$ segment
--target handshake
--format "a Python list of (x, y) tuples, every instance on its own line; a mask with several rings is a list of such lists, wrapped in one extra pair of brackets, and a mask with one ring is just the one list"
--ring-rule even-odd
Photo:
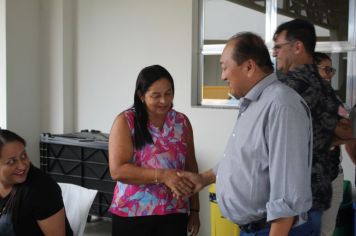
[(178, 198), (182, 198), (189, 197), (197, 193), (203, 188), (210, 183), (207, 178), (206, 179), (204, 173), (201, 174), (185, 171), (170, 170), (168, 172), (164, 182), (167, 187), (172, 191), (174, 197), (178, 199)]

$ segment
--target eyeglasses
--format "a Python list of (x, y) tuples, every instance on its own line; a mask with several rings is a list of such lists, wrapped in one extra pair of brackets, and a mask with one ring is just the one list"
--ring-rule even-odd
[(336, 71), (336, 69), (332, 67), (327, 66), (321, 67), (323, 66), (318, 66), (319, 69), (324, 70), (324, 71), (327, 75), (334, 74)]
[(274, 51), (279, 51), (283, 46), (292, 43), (290, 42), (284, 42), (286, 43), (277, 44), (276, 43), (272, 49)]

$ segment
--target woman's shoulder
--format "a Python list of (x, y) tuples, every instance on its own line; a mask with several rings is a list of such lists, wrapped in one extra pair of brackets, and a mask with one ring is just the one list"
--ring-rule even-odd
[(27, 183), (28, 181), (29, 186), (35, 190), (39, 188), (42, 189), (47, 188), (48, 190), (51, 189), (57, 189), (58, 191), (59, 186), (57, 182), (49, 175), (35, 166), (31, 166), (29, 171), (28, 176)]
[(123, 118), (129, 121), (134, 120), (135, 114), (135, 110), (134, 108), (130, 108), (126, 110), (125, 110), (118, 115), (117, 118), (118, 119)]
[(119, 124), (120, 122), (121, 124), (126, 123), (129, 127), (130, 129), (134, 127), (135, 111), (135, 109), (133, 108), (131, 108), (124, 111), (117, 115), (116, 120), (115, 118), (115, 123)]

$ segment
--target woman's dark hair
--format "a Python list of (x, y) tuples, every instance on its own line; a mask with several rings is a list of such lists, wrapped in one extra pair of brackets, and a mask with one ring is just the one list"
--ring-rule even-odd
[[(3, 205), (2, 214), (11, 214), (12, 218), (13, 223), (17, 222), (19, 209), (21, 208), (21, 204), (23, 196), (25, 196), (28, 190), (24, 187), (26, 182), (23, 183), (17, 184), (13, 186), (8, 199), (4, 206)], [(26, 146), (26, 141), (21, 137), (15, 133), (11, 131), (4, 129), (0, 129), (0, 159), (2, 158), (1, 156), (2, 150), (5, 144), (12, 142), (19, 142)]]
[(313, 59), (315, 64), (318, 65), (322, 62), (322, 61), (327, 60), (331, 61), (331, 58), (325, 53), (319, 52), (315, 52), (313, 55)]
[(1, 129), (0, 127), (0, 158), (1, 156), (2, 149), (4, 145), (10, 142), (14, 142), (16, 141), (22, 143), (25, 147), (26, 145), (26, 141), (21, 137), (15, 133), (11, 131), (5, 129)]
[(135, 148), (141, 149), (143, 147), (148, 143), (153, 143), (152, 137), (147, 127), (148, 123), (148, 114), (144, 103), (141, 98), (148, 90), (153, 83), (161, 79), (165, 79), (169, 81), (171, 85), (174, 94), (174, 84), (173, 79), (170, 73), (163, 67), (159, 65), (154, 65), (143, 68), (140, 72), (137, 79), (134, 97), (134, 104), (133, 106), (135, 110), (134, 129), (134, 142)]

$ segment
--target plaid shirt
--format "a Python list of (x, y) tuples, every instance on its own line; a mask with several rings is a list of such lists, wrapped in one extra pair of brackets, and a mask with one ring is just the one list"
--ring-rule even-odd
[(312, 174), (312, 180), (313, 210), (325, 210), (329, 208), (332, 193), (331, 184), (335, 169), (335, 165), (332, 164), (330, 153), (330, 149), (333, 138), (336, 125), (339, 119), (338, 112), (338, 108), (340, 104), (331, 86), (324, 81), (319, 75), (318, 71), (315, 65), (310, 64), (308, 65), (302, 65), (290, 71), (286, 74), (278, 74), (279, 80), (297, 91), (304, 99), (310, 108), (312, 116), (313, 132), (313, 151)]

